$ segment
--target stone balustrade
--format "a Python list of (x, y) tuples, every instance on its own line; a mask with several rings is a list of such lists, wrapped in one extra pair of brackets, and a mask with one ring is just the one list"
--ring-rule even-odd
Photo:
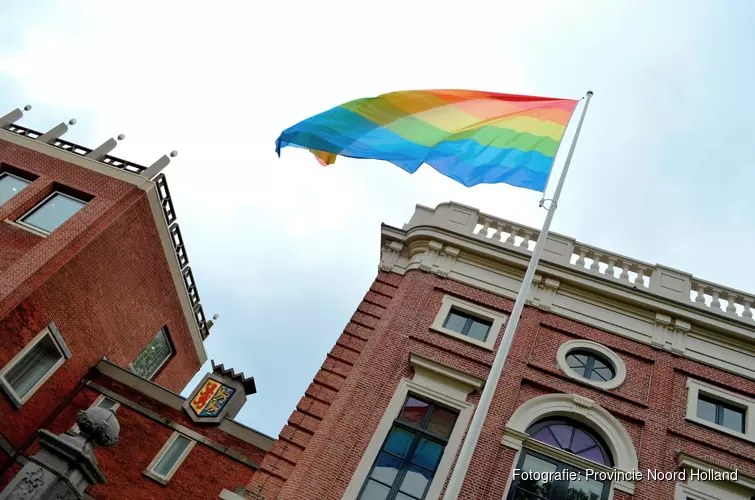
[[(755, 296), (717, 284), (698, 279), (691, 274), (658, 264), (650, 264), (579, 242), (572, 238), (555, 233), (549, 233), (542, 256), (542, 260), (575, 269), (587, 274), (600, 277), (628, 287), (643, 290), (717, 314), (748, 323), (754, 323), (753, 308), (755, 304)], [(418, 205), (411, 220), (404, 226), (405, 230), (421, 226), (434, 226), (471, 237), (525, 255), (531, 255), (540, 230), (483, 213), (477, 209), (451, 202), (441, 204), (434, 209)]]

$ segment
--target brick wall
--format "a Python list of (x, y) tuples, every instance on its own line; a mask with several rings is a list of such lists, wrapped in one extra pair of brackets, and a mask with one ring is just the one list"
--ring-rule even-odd
[[(755, 474), (755, 445), (685, 421), (687, 375), (754, 397), (755, 382), (541, 310), (527, 307), (524, 312), (471, 466), (471, 479), (465, 483), (460, 499), (502, 499), (516, 452), (500, 445), (505, 424), (517, 407), (537, 395), (553, 393), (576, 393), (591, 399), (609, 411), (625, 427), (635, 446), (641, 469), (675, 470), (675, 449), (701, 458), (738, 467), (741, 473)], [(403, 277), (381, 274), (371, 289), (393, 284), (373, 316), (363, 315), (368, 306), (364, 302), (346, 330), (353, 329), (357, 318), (373, 318), (358, 352), (344, 364), (331, 353), (310, 391), (328, 380), (337, 380), (328, 393), (328, 403), (313, 414), (296, 411), (264, 462), (266, 469), (257, 473), (248, 487), (250, 498), (335, 500), (341, 498), (401, 378), (412, 378), (408, 355), (413, 352), (485, 379), (495, 354), (459, 340), (429, 330), (446, 293), (501, 312), (509, 312), (514, 304), (507, 299), (420, 271), (411, 271)], [(618, 389), (604, 391), (568, 377), (556, 367), (556, 352), (560, 343), (577, 338), (591, 340), (609, 347), (626, 363), (627, 379)], [(615, 498), (656, 499), (673, 497), (674, 483), (638, 481), (634, 497), (617, 491)], [(472, 394), (467, 401), (476, 403), (480, 395)]]
[(248, 497), (275, 498), (304, 453), (312, 436), (316, 434), (321, 421), (329, 413), (329, 409), (338, 396), (346, 380), (360, 356), (365, 345), (373, 333), (396, 291), (397, 286), (401, 280), (400, 275), (380, 273), (349, 322), (304, 395), (281, 431), (279, 438), (265, 457), (260, 470), (256, 472), (248, 487)]
[[(107, 478), (107, 484), (90, 487), (85, 492), (96, 500), (123, 500), (136, 498), (149, 499), (204, 500), (218, 497), (223, 488), (232, 491), (248, 482), (252, 476), (254, 468), (199, 442), (194, 447), (169, 482), (165, 486), (142, 474), (174, 431), (172, 428), (122, 404), (116, 413), (120, 426), (119, 444), (109, 447), (95, 447), (95, 454), (101, 469)], [(158, 414), (167, 421), (187, 427), (203, 435), (214, 442), (231, 449), (258, 463), (263, 459), (264, 451), (222, 431), (214, 426), (195, 425), (183, 412), (178, 411), (104, 376), (98, 375), (93, 378), (99, 384)], [(88, 408), (100, 394), (89, 387), (84, 387), (61, 412), (47, 428), (56, 434), (67, 431), (75, 422), (77, 412)], [(36, 441), (30, 449), (31, 454), (39, 448)], [(2, 480), (7, 481), (13, 476), (7, 475)]]
[[(73, 355), (20, 409), (16, 409), (4, 393), (0, 393), (0, 418), (4, 423), (0, 432), (15, 448), (21, 448), (73, 392), (85, 373), (105, 356), (116, 364), (126, 367), (163, 326), (167, 326), (176, 353), (154, 380), (174, 391), (180, 391), (196, 372), (200, 365), (159, 238), (146, 193), (124, 182), (0, 141), (0, 161), (41, 176), (0, 208), (0, 236), (11, 235), (11, 241), (0, 240), (0, 263), (6, 267), (0, 271), (0, 367), (4, 365), (50, 322), (54, 320)], [(53, 181), (94, 195), (93, 201), (46, 238), (38, 237), (1, 221), (19, 216), (52, 190)]]

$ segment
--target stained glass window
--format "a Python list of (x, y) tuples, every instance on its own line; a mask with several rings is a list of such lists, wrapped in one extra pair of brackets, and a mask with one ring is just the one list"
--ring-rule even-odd
[(156, 336), (137, 357), (131, 365), (132, 369), (136, 374), (148, 379), (152, 379), (158, 371), (172, 355), (172, 347), (165, 328), (159, 330)]

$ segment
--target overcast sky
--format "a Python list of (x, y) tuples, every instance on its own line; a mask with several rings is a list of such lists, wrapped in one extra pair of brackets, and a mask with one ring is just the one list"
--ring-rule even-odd
[(255, 377), (258, 389), (237, 418), (242, 422), (276, 437), (374, 278), (379, 260), (380, 222), (400, 226), (409, 219), (417, 203), (432, 206), (451, 199), (517, 222), (540, 227), (544, 216), (537, 193), (502, 185), (464, 188), (425, 166), (412, 176), (385, 162), (343, 159), (325, 170), (305, 151), (287, 147), (278, 160), (273, 143), (282, 130), (307, 117), (352, 99), (403, 89), (456, 88), (575, 98), (593, 88), (595, 93), (552, 229), (593, 245), (653, 263), (662, 263), (741, 290), (754, 291), (753, 247), (755, 108), (751, 94), (755, 86), (755, 3), (745, 0), (706, 1), (484, 2), (380, 0), (378, 10), (360, 10), (354, 1), (231, 2), (227, 1), (45, 1), (0, 3), (0, 114), (29, 103), (35, 107), (20, 123), (42, 131), (74, 116), (79, 122), (64, 138), (92, 148), (122, 132), (128, 136), (113, 154), (146, 165), (175, 148), (180, 154), (166, 170), (205, 313), (222, 315), (206, 344), (208, 356)]

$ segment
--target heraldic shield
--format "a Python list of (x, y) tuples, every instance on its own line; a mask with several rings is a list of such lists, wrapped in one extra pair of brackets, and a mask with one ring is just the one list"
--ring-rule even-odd
[(197, 423), (218, 424), (225, 418), (234, 418), (246, 401), (246, 396), (256, 392), (256, 387), (253, 378), (246, 378), (243, 373), (236, 374), (233, 369), (225, 369), (222, 364), (217, 365), (212, 360), (213, 372), (207, 373), (183, 404), (184, 409), (192, 420)]

